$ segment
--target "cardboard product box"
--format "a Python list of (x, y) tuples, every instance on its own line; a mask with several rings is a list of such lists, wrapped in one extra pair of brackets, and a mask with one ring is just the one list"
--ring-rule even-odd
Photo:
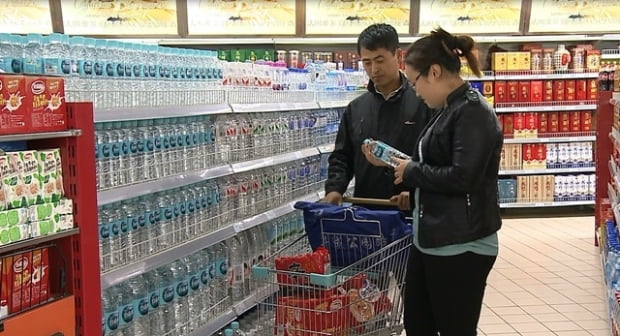
[(582, 112), (580, 111), (571, 111), (570, 114), (570, 132), (581, 132), (582, 130), (582, 118), (581, 116)]
[(548, 115), (549, 133), (559, 133), (560, 131), (560, 125), (559, 112), (549, 112)]
[(520, 53), (518, 52), (507, 52), (507, 66), (506, 70), (511, 71), (515, 71), (522, 70), (520, 67)]
[(580, 174), (582, 175), (577, 175), (576, 180), (576, 184), (577, 194), (576, 196), (577, 200), (588, 200), (589, 178), (589, 176), (584, 174)]
[(507, 86), (507, 82), (505, 81), (496, 81), (495, 84), (494, 96), (495, 98), (494, 99), (496, 103), (504, 103), (508, 101)]
[(514, 114), (502, 114), (503, 116), (503, 131), (504, 135), (510, 135), (514, 136), (515, 132), (514, 125)]
[(519, 86), (519, 82), (517, 81), (508, 81), (507, 84), (507, 91), (508, 93), (507, 102), (512, 102), (510, 103), (518, 102), (520, 101), (519, 96), (520, 98)]
[(484, 81), (483, 84), (482, 94), (485, 95), (493, 95), (493, 82), (491, 81)]
[(587, 80), (581, 79), (575, 81), (575, 100), (586, 100), (587, 98)]
[(567, 168), (571, 166), (570, 151), (570, 145), (567, 143), (560, 143), (558, 144), (557, 145), (558, 149), (557, 150), (557, 158), (558, 166), (561, 167), (565, 167)]
[(231, 59), (230, 54), (230, 50), (218, 50), (218, 59), (222, 61), (230, 61)]
[(520, 144), (509, 144), (511, 145), (510, 150), (510, 155), (509, 162), (511, 169), (523, 169), (522, 150), (522, 145)]
[(584, 142), (583, 145), (584, 148), (582, 160), (584, 163), (584, 165), (589, 167), (594, 166), (593, 146), (593, 142)]
[(556, 143), (548, 143), (550, 144), (546, 144), (546, 168), (555, 168), (558, 164), (558, 155), (557, 150), (558, 148)]
[(535, 149), (534, 144), (523, 144), (522, 147), (522, 163), (523, 169), (536, 169), (535, 156)]
[(18, 152), (10, 152), (5, 154), (10, 158), (10, 161), (14, 168), (18, 173), (23, 183), (23, 194), (26, 200), (26, 205), (33, 205), (38, 203), (42, 203), (42, 192), (37, 178), (38, 172), (38, 163), (36, 151), (20, 151)]
[(527, 134), (526, 123), (525, 113), (514, 113), (513, 121), (514, 125), (514, 137), (517, 138), (525, 138)]
[(537, 125), (538, 132), (538, 136), (548, 134), (549, 132), (549, 127), (548, 118), (549, 114), (545, 112), (539, 112), (538, 115), (538, 127)]
[(30, 111), (31, 121), (31, 131), (36, 132), (62, 131), (67, 129), (67, 113), (65, 99), (65, 94), (64, 79), (60, 77), (26, 77), (26, 86), (27, 94), (32, 97), (32, 103), (27, 106), (33, 109)]
[(508, 165), (508, 161), (509, 155), (507, 155), (509, 148), (508, 150), (507, 145), (503, 145), (500, 154), (500, 163), (499, 170), (507, 170), (509, 166)]
[(535, 151), (535, 158), (534, 156), (535, 163), (535, 167), (538, 169), (545, 169), (547, 166), (547, 151), (546, 144), (533, 144)]
[(531, 55), (530, 51), (521, 51), (523, 52), (519, 52), (519, 70), (531, 70)]
[(570, 142), (568, 149), (569, 163), (571, 167), (582, 167), (583, 165), (582, 159), (583, 157), (583, 150), (582, 143), (578, 142), (572, 142), (571, 144)]
[(589, 174), (588, 177), (588, 190), (587, 199), (590, 200), (594, 200), (596, 185), (596, 174)]
[(530, 93), (531, 101), (534, 102), (539, 102), (543, 101), (543, 82), (541, 81), (531, 81), (530, 84), (530, 89), (531, 95)]
[(541, 184), (542, 180), (542, 176), (532, 175), (533, 176), (529, 176), (529, 188), (530, 186), (529, 195), (529, 201), (532, 202), (541, 202), (542, 200), (542, 188)]
[(569, 101), (573, 101), (576, 100), (576, 84), (575, 80), (566, 80), (565, 83), (565, 100)]
[(563, 201), (567, 200), (567, 193), (566, 176), (557, 175), (559, 176), (555, 176), (554, 183), (554, 201)]
[(508, 68), (508, 53), (504, 52), (495, 52), (494, 54), (493, 52), (492, 63), (492, 70), (497, 71), (506, 71)]
[(3, 299), (6, 299), (8, 307), (8, 313), (11, 314), (19, 312), (44, 302), (50, 298), (50, 281), (49, 276), (50, 272), (49, 253), (47, 248), (42, 248), (30, 252), (26, 252), (11, 256), (2, 259), (2, 280), (1, 295)]
[(555, 188), (555, 176), (553, 175), (545, 175), (543, 178), (542, 193), (543, 197), (542, 195), (543, 202), (553, 202), (554, 200)]
[(554, 88), (553, 81), (551, 80), (546, 80), (544, 81), (543, 82), (543, 89), (544, 87), (543, 94), (543, 101), (553, 101), (554, 99)]
[(531, 95), (531, 85), (530, 81), (520, 81), (518, 82), (519, 90), (519, 98), (518, 98), (520, 102), (529, 102), (532, 100)]
[(597, 100), (598, 98), (598, 90), (597, 79), (591, 79), (587, 80), (587, 99), (590, 100)]
[(30, 117), (27, 105), (30, 98), (25, 87), (25, 77), (16, 75), (4, 75), (0, 74), (0, 134), (15, 134), (26, 133), (30, 131)]
[(526, 203), (530, 201), (530, 195), (529, 176), (518, 176), (517, 179), (517, 187), (518, 185), (517, 194), (517, 202), (520, 203)]
[(566, 191), (565, 195), (565, 199), (570, 201), (574, 201), (577, 200), (578, 191), (577, 190), (578, 181), (577, 180), (577, 176), (573, 175), (568, 175), (570, 176), (565, 176)]
[(565, 99), (565, 88), (566, 88), (564, 80), (554, 80), (553, 83), (553, 100), (556, 101), (564, 101)]
[(601, 51), (599, 50), (593, 49), (587, 50), (586, 48), (586, 56), (585, 54), (586, 62), (586, 69), (592, 71), (598, 71), (600, 70), (601, 62)]
[(531, 138), (535, 138), (538, 137), (539, 114), (535, 112), (530, 112), (525, 114), (525, 126), (526, 130), (525, 133), (525, 137)]
[(567, 112), (559, 112), (559, 126), (560, 124), (559, 132), (562, 133), (566, 133), (571, 132), (571, 116), (570, 112), (565, 111)]

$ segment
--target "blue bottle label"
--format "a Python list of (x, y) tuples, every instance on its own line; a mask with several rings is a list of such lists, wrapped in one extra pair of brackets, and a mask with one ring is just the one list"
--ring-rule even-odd
[(170, 286), (163, 287), (161, 290), (160, 295), (162, 304), (166, 304), (171, 302), (174, 300), (175, 296), (175, 286), (173, 285), (168, 285)]
[(118, 329), (120, 321), (119, 320), (119, 316), (118, 311), (113, 311), (115, 312), (106, 313), (104, 319), (105, 319), (105, 323), (106, 329), (108, 332), (112, 332)]
[(186, 297), (189, 292), (189, 285), (187, 277), (186, 279), (183, 279), (176, 283), (176, 291), (175, 295), (178, 297)]
[(110, 236), (110, 228), (108, 224), (103, 224), (99, 225), (99, 233), (100, 239), (108, 239)]
[(120, 326), (122, 326), (128, 324), (132, 322), (134, 318), (134, 306), (133, 301), (130, 305), (126, 305), (120, 308)]
[[(44, 61), (44, 74), (57, 75), (61, 75), (62, 73), (62, 60), (58, 58), (45, 58)], [(0, 66), (1, 69), (7, 72), (11, 72), (5, 69), (1, 64)]]
[(138, 65), (133, 65), (133, 76), (136, 77), (142, 77), (142, 66)]
[(105, 65), (105, 73), (107, 77), (115, 77), (116, 73), (115, 71), (116, 67), (115, 64), (111, 63), (109, 63)]
[(133, 303), (134, 307), (134, 315), (138, 318), (145, 316), (149, 313), (150, 307), (149, 296), (141, 298), (135, 299)]
[(110, 223), (109, 224), (109, 225), (111, 229), (112, 236), (116, 236), (120, 234), (121, 229), (120, 228), (120, 223), (119, 221), (115, 221)]
[(133, 73), (132, 72), (132, 65), (130, 64), (125, 64), (124, 67), (124, 73), (126, 77), (132, 77)]
[(105, 65), (101, 62), (95, 62), (93, 65), (93, 71), (96, 76), (102, 76), (104, 71)]
[(197, 273), (189, 276), (189, 287), (192, 292), (201, 290), (200, 289), (201, 281), (201, 272), (199, 272)]
[(43, 60), (39, 58), (25, 58), (24, 57), (22, 67), (23, 65), (23, 71), (24, 73), (35, 74), (41, 74), (43, 71)]
[(148, 294), (149, 300), (149, 304), (151, 309), (157, 309), (160, 305), (161, 299), (159, 290), (151, 292)]
[(138, 139), (137, 142), (137, 149), (139, 153), (143, 153), (145, 150), (145, 140), (143, 139)]
[(154, 139), (152, 138), (147, 138), (145, 144), (145, 151), (152, 152), (154, 149)]

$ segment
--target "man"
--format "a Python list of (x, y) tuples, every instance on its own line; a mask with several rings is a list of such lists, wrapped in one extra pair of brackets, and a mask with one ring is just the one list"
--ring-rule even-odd
[(342, 116), (333, 153), (329, 156), (328, 178), (325, 187), (325, 202), (336, 204), (342, 203), (344, 193), (353, 177), (355, 177), (355, 197), (388, 199), (402, 210), (411, 210), (409, 194), (402, 185), (394, 185), (393, 172), (390, 168), (372, 166), (364, 156), (362, 149), (364, 139), (369, 138), (380, 140), (411, 156), (419, 135), (430, 117), (430, 110), (416, 95), (407, 78), (399, 69), (400, 58), (398, 34), (392, 26), (387, 24), (373, 24), (365, 29), (358, 37), (357, 50), (365, 70), (369, 77), (368, 91), (350, 103)]

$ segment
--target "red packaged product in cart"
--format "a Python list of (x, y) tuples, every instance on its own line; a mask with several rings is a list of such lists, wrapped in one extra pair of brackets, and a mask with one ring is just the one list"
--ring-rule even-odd
[(42, 303), (49, 299), (50, 295), (49, 282), (49, 260), (47, 248), (44, 248), (7, 257), (2, 259), (2, 289), (1, 293), (2, 301), (6, 302), (9, 314), (16, 313)]
[[(277, 272), (277, 281), (281, 284), (291, 285), (304, 284), (308, 283), (308, 277), (301, 274), (293, 274), (296, 273), (307, 273), (326, 274), (330, 273), (331, 266), (330, 265), (331, 260), (328, 250), (323, 247), (319, 247), (314, 252), (306, 254), (294, 256), (281, 257), (275, 258), (275, 269), (281, 271), (288, 271), (286, 272)], [(291, 272), (291, 274), (286, 273)]]

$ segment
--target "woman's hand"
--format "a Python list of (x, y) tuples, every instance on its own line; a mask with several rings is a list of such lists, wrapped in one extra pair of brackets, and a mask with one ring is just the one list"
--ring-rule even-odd
[(397, 165), (394, 169), (394, 175), (395, 179), (394, 184), (399, 184), (403, 182), (403, 175), (405, 171), (407, 166), (411, 160), (407, 160), (394, 157), (392, 157), (392, 161), (396, 163)]
[(381, 167), (382, 166), (387, 167), (391, 167), (386, 163), (376, 158), (372, 152), (373, 152), (374, 148), (374, 144), (370, 143), (372, 144), (362, 144), (361, 148), (362, 152), (367, 160), (367, 161), (371, 163), (372, 165)]

